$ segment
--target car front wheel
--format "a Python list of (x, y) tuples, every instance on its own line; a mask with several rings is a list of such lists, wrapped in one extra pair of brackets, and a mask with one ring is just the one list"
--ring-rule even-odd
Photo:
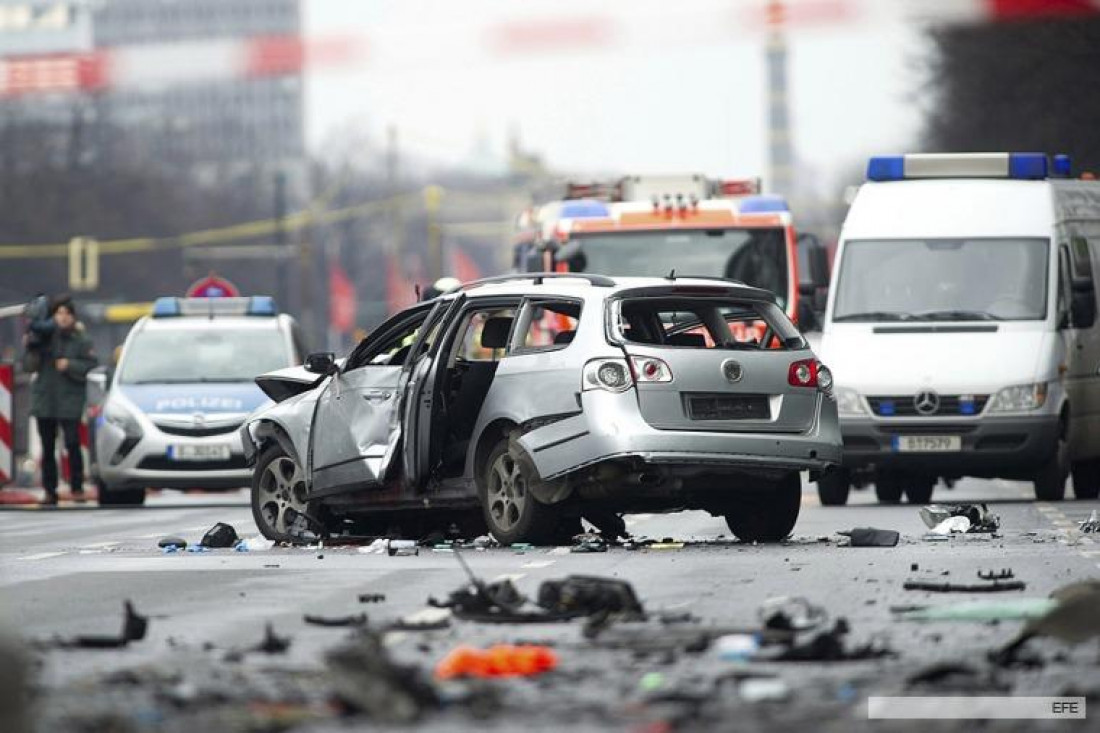
[(818, 493), (821, 504), (825, 506), (841, 506), (847, 503), (851, 486), (851, 476), (846, 469), (837, 468), (820, 477), (817, 482)]
[(251, 501), (253, 517), (259, 530), (264, 537), (279, 542), (290, 542), (301, 541), (301, 533), (309, 528), (307, 516), (308, 501), (304, 473), (294, 460), (278, 444), (268, 447), (261, 455), (254, 471), (251, 490)]
[(479, 496), (488, 530), (502, 545), (522, 543), (540, 544), (554, 540), (560, 517), (555, 509), (538, 501), (529, 489), (539, 478), (533, 464), (520, 447), (512, 445), (508, 438), (503, 438), (491, 451), (486, 461), (482, 480), (479, 485)]
[(1036, 498), (1041, 501), (1060, 501), (1064, 499), (1066, 482), (1070, 472), (1069, 455), (1069, 450), (1064, 428), (1059, 437), (1052, 455), (1045, 465), (1036, 473), (1033, 479), (1033, 484)]
[(106, 484), (101, 482), (97, 482), (98, 504), (101, 506), (139, 506), (144, 504), (146, 493), (144, 488), (132, 489), (112, 489)]
[(725, 515), (727, 525), (736, 537), (743, 542), (780, 542), (791, 534), (799, 516), (801, 501), (801, 482), (798, 472), (791, 472), (772, 486), (762, 489), (752, 489), (736, 497)]

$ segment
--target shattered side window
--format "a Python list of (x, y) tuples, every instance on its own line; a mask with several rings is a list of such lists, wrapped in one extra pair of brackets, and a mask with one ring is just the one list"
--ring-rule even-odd
[(503, 356), (505, 344), (502, 338), (507, 336), (510, 326), (516, 315), (516, 308), (500, 308), (491, 310), (477, 310), (467, 314), (461, 337), (457, 345), (454, 359), (468, 361), (497, 361)]
[(713, 298), (639, 298), (620, 302), (617, 321), (619, 336), (630, 342), (673, 347), (709, 349), (796, 349), (804, 347), (804, 343), (794, 326), (777, 307), (769, 303)]
[(582, 306), (579, 302), (563, 301), (529, 303), (521, 322), (523, 333), (522, 349), (527, 350), (545, 350), (565, 348), (572, 342), (577, 330)]

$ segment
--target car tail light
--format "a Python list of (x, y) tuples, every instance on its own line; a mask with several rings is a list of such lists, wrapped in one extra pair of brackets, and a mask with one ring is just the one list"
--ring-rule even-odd
[(582, 390), (600, 389), (612, 392), (622, 392), (634, 385), (634, 380), (627, 362), (623, 359), (609, 358), (589, 361), (584, 368), (582, 378)]
[(788, 382), (791, 386), (800, 387), (809, 387), (816, 388), (818, 385), (818, 362), (814, 359), (807, 359), (794, 362), (790, 364), (788, 374)]
[(631, 370), (635, 381), (639, 383), (644, 382), (655, 383), (672, 382), (673, 376), (668, 364), (660, 359), (652, 357), (643, 357), (635, 356), (630, 359)]

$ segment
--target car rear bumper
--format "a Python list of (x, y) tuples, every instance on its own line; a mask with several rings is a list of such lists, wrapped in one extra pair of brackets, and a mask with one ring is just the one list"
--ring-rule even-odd
[[(963, 421), (890, 421), (866, 419), (844, 419), (841, 424), (844, 445), (843, 466), (855, 469), (872, 467), (878, 469), (931, 473), (937, 475), (997, 478), (1027, 478), (1053, 455), (1060, 428), (1058, 414), (1031, 416), (1010, 416)], [(961, 438), (962, 450), (949, 452), (903, 453), (894, 449), (893, 438), (902, 435), (956, 435)]]
[(807, 433), (751, 433), (662, 430), (654, 428), (641, 418), (633, 389), (617, 394), (600, 391), (583, 392), (581, 413), (529, 432), (520, 438), (519, 443), (532, 458), (540, 475), (548, 480), (609, 460), (636, 459), (645, 463), (700, 467), (705, 466), (729, 470), (823, 470), (839, 463), (841, 459), (840, 435), (834, 410), (823, 409), (816, 424)]

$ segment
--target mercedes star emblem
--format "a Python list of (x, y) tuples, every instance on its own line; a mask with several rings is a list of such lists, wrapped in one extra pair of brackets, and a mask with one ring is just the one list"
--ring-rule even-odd
[(940, 399), (937, 393), (931, 390), (927, 390), (918, 393), (914, 398), (913, 402), (915, 410), (922, 415), (930, 415), (934, 414), (939, 410), (940, 404)]

